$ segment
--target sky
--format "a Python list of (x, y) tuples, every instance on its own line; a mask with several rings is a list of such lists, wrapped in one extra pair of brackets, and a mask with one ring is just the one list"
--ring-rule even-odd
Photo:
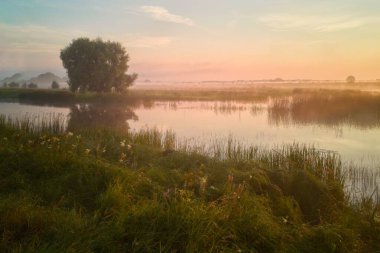
[(120, 42), (126, 49), (130, 57), (130, 72), (138, 72), (140, 80), (185, 81), (218, 80), (243, 80), (281, 78), (288, 79), (326, 79), (343, 80), (350, 74), (361, 80), (380, 79), (380, 0), (233, 0), (159, 0), (155, 1), (131, 0), (0, 0), (0, 77), (16, 72), (54, 72), (62, 76), (66, 75), (59, 57), (60, 51), (74, 39), (80, 37), (99, 38)]

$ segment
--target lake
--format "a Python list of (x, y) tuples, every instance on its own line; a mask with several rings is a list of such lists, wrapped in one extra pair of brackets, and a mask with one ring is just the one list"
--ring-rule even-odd
[(130, 129), (130, 131), (154, 127), (164, 131), (169, 130), (174, 131), (177, 137), (186, 139), (198, 145), (207, 145), (216, 140), (232, 138), (244, 145), (254, 145), (267, 148), (275, 148), (284, 144), (300, 143), (314, 146), (319, 149), (337, 152), (341, 157), (345, 165), (353, 164), (375, 169), (380, 166), (380, 107), (376, 106), (378, 102), (367, 98), (349, 103), (344, 98), (328, 98), (320, 97), (298, 98), (290, 97), (283, 99), (269, 99), (265, 101), (255, 102), (191, 101), (158, 101), (146, 103), (139, 103), (127, 106), (74, 105), (63, 107), (45, 106), (6, 102), (0, 102), (0, 114), (9, 116), (13, 118), (22, 118), (27, 116), (40, 117), (55, 114), (59, 114), (67, 118), (67, 128), (82, 127), (84, 123), (93, 126), (101, 126)]

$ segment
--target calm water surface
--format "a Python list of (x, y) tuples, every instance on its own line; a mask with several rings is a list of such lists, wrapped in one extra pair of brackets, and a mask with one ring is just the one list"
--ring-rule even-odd
[(180, 137), (192, 138), (206, 142), (216, 138), (226, 138), (231, 135), (244, 144), (264, 146), (268, 148), (279, 146), (283, 144), (301, 143), (313, 145), (317, 148), (336, 151), (341, 155), (344, 161), (373, 167), (380, 164), (380, 126), (363, 127), (362, 125), (358, 126), (348, 121), (336, 122), (336, 124), (327, 124), (323, 122), (296, 122), (288, 119), (284, 121), (282, 117), (289, 117), (289, 115), (280, 115), (276, 118), (266, 104), (238, 104), (207, 102), (180, 102), (176, 103), (156, 103), (153, 108), (138, 107), (135, 111), (138, 121), (128, 121), (130, 128), (137, 130), (142, 128), (155, 126), (162, 130), (171, 129)]
[(271, 148), (285, 144), (298, 143), (309, 144), (321, 149), (336, 151), (340, 154), (345, 164), (353, 163), (373, 168), (378, 168), (380, 164), (380, 113), (371, 108), (363, 116), (363, 110), (359, 111), (356, 107), (352, 109), (344, 107), (343, 111), (339, 109), (330, 114), (316, 106), (301, 104), (290, 107), (288, 101), (277, 103), (271, 101), (264, 103), (201, 102), (180, 102), (155, 102), (148, 105), (139, 104), (129, 107), (109, 108), (89, 106), (53, 107), (0, 102), (0, 114), (6, 115), (16, 118), (22, 118), (28, 115), (36, 116), (38, 115), (61, 114), (68, 118), (68, 124), (75, 125), (75, 120), (95, 124), (113, 125), (137, 130), (148, 127), (155, 127), (161, 130), (173, 130), (179, 138), (190, 139), (199, 144), (206, 144), (213, 140), (232, 136), (242, 144), (263, 146), (267, 148)]

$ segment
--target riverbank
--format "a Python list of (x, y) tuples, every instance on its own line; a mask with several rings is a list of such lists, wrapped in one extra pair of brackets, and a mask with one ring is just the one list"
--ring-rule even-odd
[(380, 250), (378, 243), (380, 239), (379, 208), (371, 198), (365, 197), (354, 202), (344, 189), (344, 173), (339, 158), (332, 153), (320, 152), (313, 148), (295, 144), (274, 150), (262, 150), (255, 147), (241, 147), (231, 139), (206, 150), (188, 146), (185, 141), (177, 140), (174, 133), (147, 129), (136, 133), (119, 130), (96, 128), (80, 128), (65, 130), (58, 118), (36, 126), (27, 121), (11, 121), (0, 117), (0, 224), (2, 231), (0, 250), (4, 252), (64, 252), (68, 251), (83, 252), (307, 252), (376, 252)]
[(380, 97), (380, 93), (372, 86), (373, 90), (368, 90), (363, 86), (358, 85), (354, 87), (340, 84), (333, 86), (300, 85), (263, 86), (246, 86), (234, 88), (224, 87), (183, 88), (173, 87), (171, 89), (159, 87), (141, 88), (130, 89), (125, 94), (97, 93), (73, 93), (67, 90), (37, 89), (18, 89), (0, 88), (0, 100), (18, 101), (23, 103), (44, 104), (54, 105), (58, 106), (76, 103), (108, 103), (131, 104), (139, 102), (160, 101), (239, 101), (256, 102), (265, 101), (271, 98), (279, 98), (293, 96), (308, 96), (315, 95), (338, 96), (360, 96), (367, 95), (373, 97)]
[(281, 96), (287, 96), (292, 94), (294, 90), (286, 89), (275, 89), (259, 88), (261, 89), (239, 90), (226, 89), (220, 90), (208, 89), (196, 90), (198, 89), (169, 90), (151, 89), (147, 90), (143, 89), (132, 89), (123, 94), (99, 93), (93, 93), (89, 92), (85, 93), (75, 93), (65, 90), (29, 89), (0, 89), (0, 99), (5, 99), (16, 100), (22, 102), (47, 103), (65, 104), (70, 103), (133, 103), (139, 101), (157, 101), (161, 100), (170, 101), (188, 101), (192, 100), (215, 101), (229, 101), (233, 100), (240, 101), (258, 101), (267, 99), (270, 96), (274, 97)]

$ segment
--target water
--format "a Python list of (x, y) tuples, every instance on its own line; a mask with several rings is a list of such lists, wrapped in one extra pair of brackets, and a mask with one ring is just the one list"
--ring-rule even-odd
[[(372, 167), (380, 164), (380, 127), (365, 128), (356, 126), (350, 123), (341, 123), (334, 125), (319, 124), (314, 122), (309, 124), (305, 123), (283, 122), (279, 119), (273, 119), (273, 114), (270, 118), (268, 105), (262, 104), (257, 105), (249, 104), (227, 104), (211, 102), (180, 102), (176, 103), (157, 103), (151, 108), (138, 107), (134, 111), (138, 117), (138, 121), (128, 121), (130, 127), (135, 130), (154, 126), (162, 130), (171, 129), (179, 136), (207, 142), (211, 139), (225, 138), (231, 135), (243, 144), (263, 146), (269, 148), (296, 142), (313, 145), (317, 148), (327, 150), (336, 151), (342, 156), (342, 160), (347, 163), (354, 163)], [(234, 107), (229, 110), (230, 106)]]
[[(206, 102), (189, 102), (185, 101), (171, 102), (157, 102), (120, 107), (107, 107), (91, 105), (75, 105), (64, 107), (41, 106), (12, 103), (0, 102), (0, 114), (7, 115), (16, 118), (21, 118), (27, 115), (60, 114), (68, 117), (68, 127), (82, 127), (84, 123), (93, 126), (112, 126), (116, 128), (128, 128), (132, 130), (137, 130), (148, 127), (155, 127), (161, 130), (173, 130), (179, 138), (189, 139), (199, 144), (206, 144), (216, 139), (224, 139), (231, 136), (241, 143), (247, 145), (255, 145), (270, 148), (296, 142), (314, 146), (319, 149), (335, 151), (340, 154), (345, 164), (354, 164), (372, 168), (378, 168), (380, 164), (380, 117), (378, 117), (380, 108), (375, 108), (371, 105), (358, 111), (357, 107), (352, 108), (348, 106), (334, 114), (326, 114), (323, 107), (301, 104), (297, 105), (290, 99), (285, 101), (268, 101), (264, 103)], [(362, 116), (365, 109), (366, 115)], [(289, 103), (294, 103), (290, 107)]]
[(69, 115), (70, 111), (70, 108), (66, 108), (66, 107), (61, 108), (50, 106), (39, 106), (22, 104), (18, 103), (4, 102), (0, 102), (0, 115), (6, 115), (10, 116), (14, 118), (21, 119), (28, 115), (35, 115), (33, 116), (39, 115), (54, 114), (58, 114)]

